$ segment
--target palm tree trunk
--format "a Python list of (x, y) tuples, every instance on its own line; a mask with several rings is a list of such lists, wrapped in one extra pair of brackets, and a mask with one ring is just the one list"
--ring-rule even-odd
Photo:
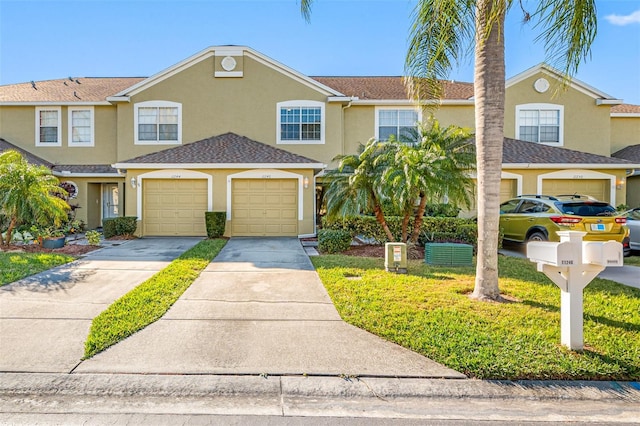
[(406, 243), (407, 243), (408, 231), (408, 227), (411, 216), (411, 212), (406, 212), (403, 217), (402, 223), (401, 236), (401, 242)]
[(414, 226), (410, 240), (410, 243), (417, 244), (421, 229), (424, 219), (424, 214), (426, 207), (427, 202), (427, 198), (425, 193), (420, 193), (420, 203), (416, 213), (414, 222)]
[[(12, 218), (9, 224), (6, 235), (6, 241), (3, 242), (7, 245), (11, 243), (13, 231), (16, 225), (17, 221), (16, 217), (12, 217)], [(0, 240), (1, 242), (1, 237)]]
[(504, 130), (505, 80), (504, 35), (505, 6), (491, 0), (478, 0), (476, 8), (476, 36), (474, 84), (475, 88), (475, 105), (477, 173), (478, 221), (478, 254), (475, 285), (472, 298), (483, 300), (500, 300), (498, 281), (499, 202)]
[[(391, 242), (395, 241), (395, 239), (389, 228), (387, 223), (382, 209), (379, 203), (375, 201), (373, 210), (377, 221), (382, 227), (389, 241)], [(374, 201), (376, 199), (375, 194), (372, 194)]]

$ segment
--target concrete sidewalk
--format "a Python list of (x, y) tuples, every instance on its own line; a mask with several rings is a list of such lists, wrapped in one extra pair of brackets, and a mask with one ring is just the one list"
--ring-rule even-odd
[(20, 281), (0, 287), (0, 372), (70, 372), (77, 366), (84, 353), (84, 343), (88, 334), (92, 319), (117, 299), (164, 267), (173, 259), (198, 242), (200, 238), (147, 238), (127, 241), (98, 250), (77, 261), (32, 276)]
[(438, 377), (461, 378), (465, 376), (404, 348), (386, 341), (342, 321), (298, 239), (294, 238), (265, 239), (235, 238), (230, 240), (221, 252), (161, 320), (81, 364), (76, 368), (75, 373), (216, 374), (264, 375), (343, 375), (389, 377)]

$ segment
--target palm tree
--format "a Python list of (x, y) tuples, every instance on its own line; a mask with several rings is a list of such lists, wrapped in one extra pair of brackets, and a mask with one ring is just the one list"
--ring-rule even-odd
[[(532, 14), (525, 10), (522, 0), (419, 0), (414, 11), (405, 69), (413, 96), (419, 100), (440, 99), (443, 88), (437, 79), (446, 78), (455, 64), (468, 54), (473, 45), (475, 60), (474, 70), (478, 216), (478, 256), (475, 287), (472, 297), (481, 300), (500, 300), (497, 257), (499, 210), (499, 192), (504, 132), (505, 77), (504, 43), (505, 17), (515, 3), (521, 7), (525, 23), (532, 20), (541, 31), (537, 39), (543, 41), (547, 56), (547, 62), (564, 72), (566, 83), (577, 70), (580, 63), (588, 57), (597, 29), (595, 0), (542, 0), (533, 3), (535, 10)], [(312, 0), (301, 0), (301, 13), (309, 19)]]
[(17, 151), (9, 150), (0, 154), (0, 212), (8, 218), (9, 224), (4, 244), (10, 244), (14, 228), (23, 223), (30, 223), (44, 225), (58, 225), (67, 218), (68, 204), (55, 194), (66, 195), (66, 191), (59, 187), (59, 182), (47, 167), (31, 165)]
[(377, 141), (372, 139), (365, 146), (361, 146), (359, 155), (340, 155), (333, 159), (338, 162), (338, 167), (328, 172), (327, 177), (330, 182), (325, 195), (327, 206), (327, 217), (331, 218), (358, 215), (364, 212), (373, 212), (378, 222), (383, 229), (389, 241), (394, 241), (394, 237), (389, 228), (384, 215), (381, 202), (384, 197), (384, 184), (381, 179), (382, 171), (380, 163), (376, 161), (381, 155), (385, 147)]

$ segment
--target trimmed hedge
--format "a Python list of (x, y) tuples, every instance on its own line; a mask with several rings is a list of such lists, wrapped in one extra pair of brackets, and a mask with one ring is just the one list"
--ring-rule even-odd
[(205, 220), (206, 230), (208, 238), (219, 238), (223, 236), (225, 231), (226, 221), (226, 212), (216, 211), (218, 212), (205, 212)]
[(105, 219), (103, 219), (103, 232), (104, 238), (109, 238), (115, 236), (130, 236), (134, 234), (137, 228), (137, 217), (133, 216), (123, 216), (125, 217), (120, 217)]
[(323, 229), (318, 231), (318, 247), (320, 251), (331, 254), (341, 252), (349, 249), (352, 239), (351, 233), (342, 229)]
[[(472, 245), (477, 249), (477, 225), (473, 219), (469, 219), (446, 217), (424, 217), (419, 239), (419, 245), (423, 245), (427, 242), (459, 242)], [(355, 216), (329, 221), (325, 216), (322, 222), (324, 230), (342, 230), (348, 232), (352, 236), (360, 235), (372, 239), (378, 244), (389, 242), (382, 228), (373, 216)], [(402, 217), (396, 216), (386, 217), (387, 223), (393, 235), (400, 239)], [(413, 218), (409, 224), (409, 231), (413, 230)]]

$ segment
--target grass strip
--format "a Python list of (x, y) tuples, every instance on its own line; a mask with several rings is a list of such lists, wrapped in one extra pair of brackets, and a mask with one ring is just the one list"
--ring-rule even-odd
[[(623, 261), (625, 266), (626, 265), (632, 266), (636, 266), (640, 267), (640, 255), (632, 255), (634, 256), (625, 257)], [(633, 253), (637, 253), (637, 251)]]
[(212, 240), (204, 240), (185, 252), (166, 267), (111, 304), (108, 308), (93, 319), (90, 331), (86, 341), (84, 359), (89, 358), (115, 344), (161, 318), (167, 311), (201, 273), (201, 272), (220, 251), (226, 243), (222, 238)]
[(75, 260), (75, 258), (69, 255), (49, 253), (34, 253), (12, 252), (0, 252), (0, 286), (17, 281), (26, 277), (52, 268)]
[(382, 259), (362, 258), (339, 255), (329, 255), (311, 258), (341, 317), (349, 323), (421, 354), (471, 377), (485, 379), (640, 380), (640, 290), (598, 278), (587, 286), (584, 292), (584, 333), (585, 349), (582, 353), (571, 351), (560, 344), (560, 289), (543, 274), (536, 271), (534, 264), (524, 259), (500, 257), (500, 286), (502, 294), (510, 300), (506, 303), (477, 302), (468, 297), (474, 287), (475, 267), (434, 267), (419, 261), (409, 261), (409, 274), (399, 275), (385, 272)]

